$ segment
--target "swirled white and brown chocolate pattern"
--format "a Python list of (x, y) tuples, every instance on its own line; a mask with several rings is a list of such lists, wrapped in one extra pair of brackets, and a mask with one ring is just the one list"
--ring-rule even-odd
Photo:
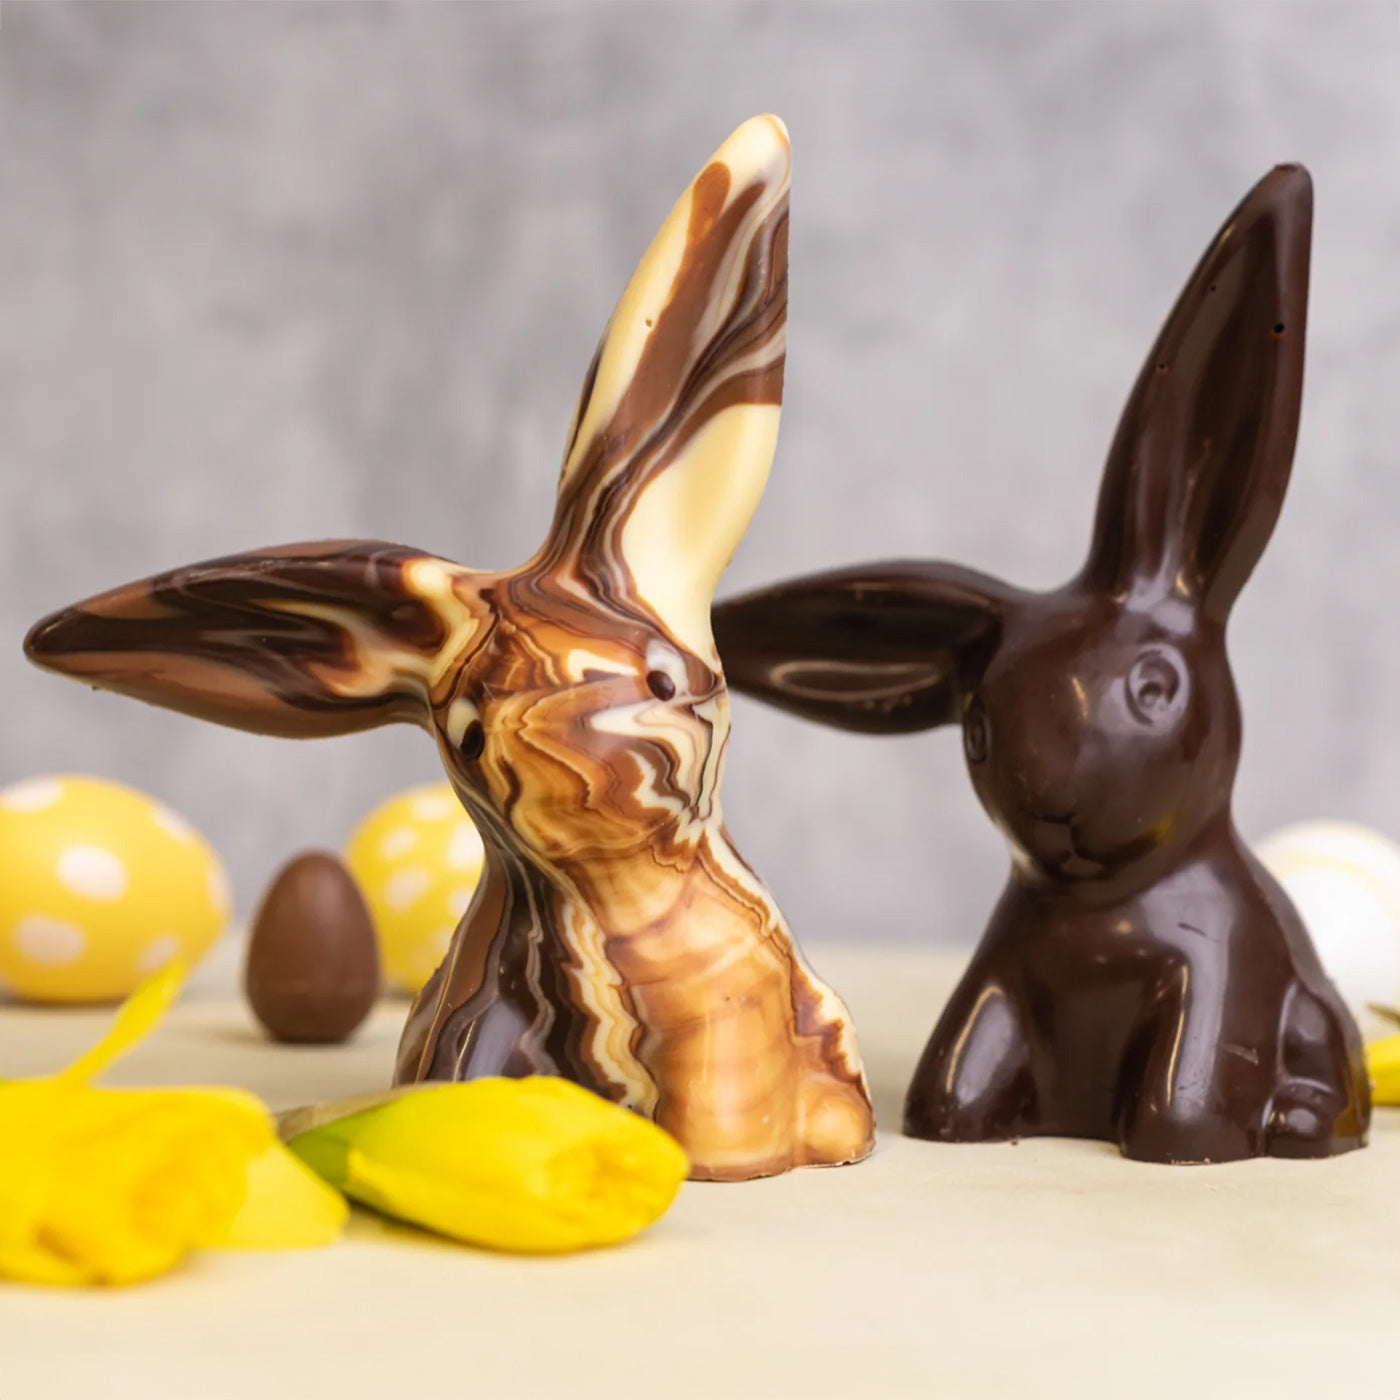
[(414, 1004), (399, 1052), (399, 1080), (558, 1073), (655, 1119), (685, 1145), (698, 1178), (737, 1179), (862, 1158), (873, 1144), (872, 1116), (854, 1037), (841, 1001), (806, 968), (771, 897), (728, 840), (718, 799), (729, 728), (728, 696), (709, 626), (712, 592), (761, 495), (776, 441), (785, 351), (788, 140), (775, 117), (746, 122), (720, 149), (672, 211), (616, 308), (587, 376), (566, 447), (554, 522), (539, 553), (520, 569), (489, 575), (395, 545), (361, 541), (292, 546), (195, 565), (108, 593), (38, 624), (27, 645), (35, 661), (86, 681), (229, 725), (290, 736), (331, 735), (409, 719), (432, 732), (454, 787), (485, 837), (486, 871), (444, 962)]

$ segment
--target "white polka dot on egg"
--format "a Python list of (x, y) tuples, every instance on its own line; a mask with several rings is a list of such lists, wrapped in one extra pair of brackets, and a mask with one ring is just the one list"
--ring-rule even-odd
[(35, 778), (10, 785), (0, 796), (0, 807), (14, 812), (32, 812), (44, 810), (57, 804), (63, 797), (63, 784), (58, 778)]
[(410, 807), (411, 814), (415, 819), (425, 821), (439, 820), (450, 816), (455, 812), (461, 810), (460, 804), (451, 793), (432, 792), (418, 795), (412, 801)]
[(13, 931), (13, 941), (20, 954), (34, 963), (47, 967), (61, 966), (74, 962), (83, 955), (87, 941), (84, 932), (73, 924), (40, 915), (29, 915), (19, 921)]
[(473, 888), (457, 888), (450, 892), (447, 899), (447, 905), (450, 913), (456, 918), (460, 919), (470, 905), (474, 892)]
[(177, 937), (171, 934), (157, 936), (145, 949), (139, 960), (138, 966), (143, 975), (152, 975), (166, 966), (180, 952), (181, 942)]
[(483, 848), (481, 839), (475, 827), (468, 819), (464, 819), (454, 830), (447, 849), (447, 862), (450, 867), (457, 870), (477, 869), (483, 860)]
[(400, 912), (410, 907), (427, 891), (432, 882), (429, 872), (417, 867), (410, 867), (393, 873), (385, 884), (385, 899), (391, 908)]
[(127, 874), (124, 864), (115, 854), (101, 847), (89, 845), (73, 845), (61, 852), (57, 864), (57, 875), (61, 884), (72, 893), (94, 900), (107, 902), (119, 900), (127, 887)]
[(379, 844), (378, 853), (385, 860), (397, 860), (412, 850), (418, 843), (417, 833), (407, 828), (398, 828), (386, 834)]

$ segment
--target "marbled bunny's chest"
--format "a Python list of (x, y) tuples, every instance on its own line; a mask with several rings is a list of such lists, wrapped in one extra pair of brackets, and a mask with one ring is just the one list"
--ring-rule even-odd
[(842, 1007), (830, 991), (812, 978), (793, 950), (771, 898), (716, 825), (698, 831), (694, 856), (683, 870), (642, 858), (543, 876), (532, 864), (489, 840), (487, 875), (444, 963), (420, 996), (403, 1039), (397, 1074), (401, 1083), (421, 1078), (470, 1079), (490, 1075), (562, 1074), (659, 1122), (688, 1146), (698, 1175), (737, 1179), (840, 1156), (851, 1161), (871, 1148), (868, 1095)]

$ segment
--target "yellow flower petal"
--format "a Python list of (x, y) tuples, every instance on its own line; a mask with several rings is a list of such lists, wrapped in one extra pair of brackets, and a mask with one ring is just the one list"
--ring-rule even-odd
[(53, 1136), (43, 1115), (44, 1097), (27, 1084), (0, 1085), (0, 1139), (6, 1146), (0, 1153), (0, 1276), (39, 1282), (60, 1282), (52, 1274), (68, 1272), (58, 1260), (51, 1269), (43, 1261), (47, 1257), (35, 1242), (42, 1227), (56, 1167)]
[(91, 1281), (82, 1269), (42, 1247), (17, 1242), (5, 1243), (0, 1241), (0, 1279), (38, 1285), (71, 1287), (87, 1285)]
[(1372, 1084), (1373, 1101), (1380, 1105), (1400, 1105), (1400, 1034), (1369, 1044), (1366, 1048), (1367, 1065)]
[(106, 1036), (54, 1078), (61, 1082), (71, 1084), (88, 1082), (153, 1030), (179, 994), (186, 976), (185, 965), (176, 958), (141, 985), (122, 1006)]
[(0, 1278), (53, 1285), (128, 1284), (168, 1271), (190, 1251), (215, 1241), (242, 1248), (310, 1247), (338, 1236), (348, 1212), (347, 1204), (280, 1146), (267, 1108), (252, 1094), (230, 1088), (118, 1090), (91, 1088), (88, 1081), (153, 1029), (180, 991), (184, 970), (173, 963), (142, 986), (122, 1007), (104, 1039), (57, 1076), (0, 1086)]
[(345, 1198), (279, 1142), (274, 1142), (249, 1164), (247, 1193), (243, 1204), (227, 1228), (202, 1242), (209, 1246), (243, 1250), (274, 1250), (314, 1248), (332, 1243), (341, 1236), (350, 1211)]
[(269, 1115), (251, 1096), (193, 1090), (106, 1090), (49, 1086), (49, 1093), (31, 1098), (29, 1118), (40, 1131), (7, 1142), (5, 1178), (0, 1178), (0, 1195), (8, 1216), (13, 1180), (43, 1176), (42, 1199), (30, 1192), (26, 1209), (2, 1235), (13, 1259), (37, 1248), (79, 1273), (81, 1282), (118, 1284), (138, 1281), (168, 1270), (209, 1235), (226, 1230), (242, 1204), (247, 1188), (249, 1162), (275, 1140)]
[(538, 1077), (517, 1080), (491, 1079), (432, 1087), (336, 1120), (293, 1138), (291, 1149), (346, 1194), (382, 1212), (468, 1242), (511, 1251), (561, 1252), (620, 1242), (654, 1222), (669, 1207), (690, 1167), (680, 1145), (655, 1125), (564, 1080)]

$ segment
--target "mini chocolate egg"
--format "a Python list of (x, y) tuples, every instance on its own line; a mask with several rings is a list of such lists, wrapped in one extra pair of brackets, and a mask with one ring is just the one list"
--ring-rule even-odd
[(0, 979), (18, 996), (31, 1001), (68, 1004), (116, 1001), (130, 994), (141, 981), (177, 955), (192, 965), (208, 951), (231, 918), (229, 880), (217, 855), (185, 820), (151, 797), (124, 785), (88, 776), (54, 775), (27, 779), (0, 790)]
[(331, 853), (316, 851), (300, 854), (280, 870), (267, 889), (251, 924), (243, 988), (255, 1016), (274, 1039), (291, 1043), (328, 1044), (345, 1040), (359, 1027), (371, 1010), (379, 989), (379, 964), (374, 930), (365, 900), (348, 869)]
[(346, 847), (346, 861), (364, 892), (374, 920), (386, 982), (398, 990), (416, 994), (439, 965), (478, 882), (484, 857), (481, 839), (449, 783), (439, 783), (408, 789), (378, 806), (355, 829)]
[(1295, 824), (1273, 833), (1256, 847), (1257, 855), (1284, 888), (1301, 915), (1324, 967), (1368, 1040), (1393, 1032), (1393, 1027), (1369, 1010), (1373, 1005), (1400, 1007), (1400, 846), (1380, 833), (1359, 825), (1328, 821)]

